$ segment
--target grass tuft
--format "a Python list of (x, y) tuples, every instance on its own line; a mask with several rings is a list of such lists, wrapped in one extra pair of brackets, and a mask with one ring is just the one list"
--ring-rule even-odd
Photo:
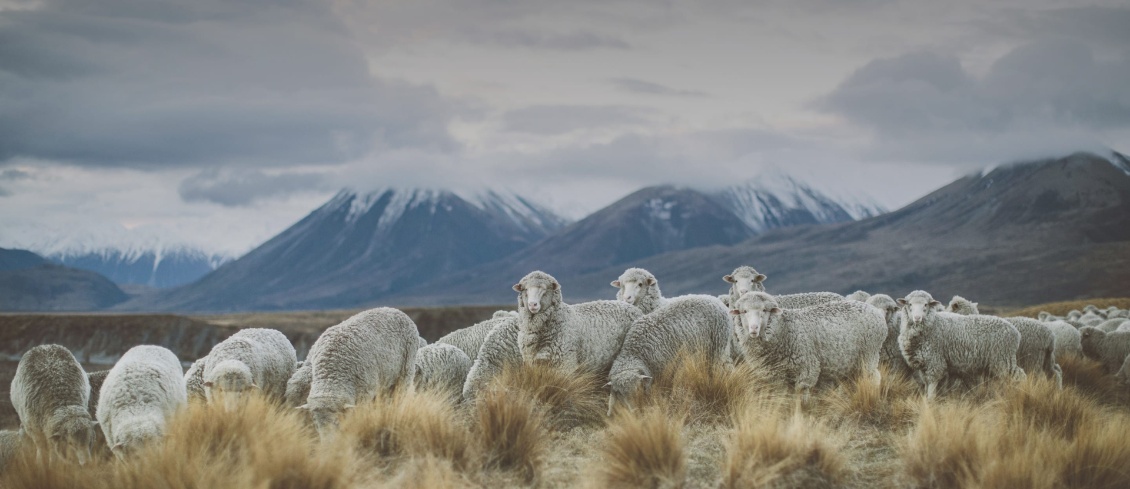
[(470, 433), (455, 411), (446, 394), (441, 392), (401, 390), (387, 398), (380, 398), (373, 402), (358, 406), (342, 419), (340, 429), (341, 435), (333, 442), (346, 444), (329, 448), (338, 451), (351, 448), (359, 455), (389, 466), (395, 466), (404, 459), (419, 457), (432, 457), (445, 461), (458, 470), (466, 470), (478, 459)]
[(727, 454), (724, 462), (722, 487), (733, 488), (837, 487), (843, 484), (850, 475), (847, 460), (843, 453), (843, 440), (822, 423), (796, 411), (786, 416), (777, 404), (770, 403), (759, 409), (751, 409), (739, 415), (727, 444)]
[(484, 455), (484, 468), (491, 470), (516, 471), (527, 481), (533, 481), (548, 449), (548, 431), (545, 418), (535, 399), (522, 392), (511, 392), (496, 385), (484, 391), (477, 399), (473, 407), (474, 426), (473, 432), (479, 442)]
[(682, 487), (686, 478), (687, 466), (686, 442), (682, 434), (683, 420), (681, 416), (673, 417), (663, 409), (655, 407), (634, 412), (621, 410), (607, 431), (607, 439), (600, 451), (601, 465), (594, 472), (593, 487), (653, 488), (669, 488)]

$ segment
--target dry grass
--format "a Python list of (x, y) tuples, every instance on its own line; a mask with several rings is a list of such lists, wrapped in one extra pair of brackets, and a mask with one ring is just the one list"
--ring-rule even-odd
[(341, 420), (340, 434), (333, 442), (344, 445), (333, 447), (333, 451), (343, 452), (352, 451), (360, 456), (386, 466), (394, 467), (404, 460), (425, 457), (442, 460), (459, 470), (469, 469), (477, 459), (476, 448), (471, 435), (445, 394), (425, 391), (402, 390), (395, 394), (355, 408)]
[(691, 423), (708, 423), (729, 422), (735, 413), (740, 412), (743, 407), (768, 395), (779, 395), (783, 390), (783, 386), (767, 366), (758, 360), (747, 361), (732, 367), (709, 361), (705, 356), (681, 352), (668, 369), (657, 377), (651, 392), (636, 401), (638, 406), (661, 406), (669, 411), (683, 416)]
[(1112, 306), (1118, 307), (1122, 309), (1126, 309), (1130, 308), (1130, 297), (1125, 297), (1121, 298), (1100, 298), (1049, 303), (1006, 312), (1008, 313), (1001, 316), (1022, 316), (1036, 318), (1041, 311), (1045, 311), (1058, 316), (1063, 316), (1072, 310), (1081, 310), (1088, 305), (1094, 305), (1102, 309)]
[(869, 374), (862, 374), (851, 380), (840, 385), (818, 397), (817, 412), (830, 421), (848, 420), (878, 428), (894, 430), (910, 423), (917, 411), (920, 399), (920, 389), (913, 381), (900, 372), (891, 372), (885, 366), (881, 366), (882, 382), (877, 386), (872, 382)]
[(749, 410), (738, 415), (734, 428), (727, 442), (727, 455), (724, 463), (722, 487), (731, 488), (799, 487), (814, 488), (841, 486), (849, 478), (850, 470), (842, 446), (844, 440), (818, 420), (809, 417), (796, 410), (787, 415), (777, 403), (768, 403), (759, 407), (747, 406)]
[(473, 407), (473, 431), (484, 453), (484, 468), (491, 470), (516, 471), (528, 482), (534, 480), (549, 448), (545, 417), (536, 400), (524, 393), (514, 392), (495, 386), (480, 394)]
[(681, 416), (672, 416), (664, 409), (655, 407), (634, 412), (621, 410), (607, 431), (607, 439), (600, 451), (601, 465), (593, 471), (592, 487), (651, 488), (669, 488), (682, 487), (686, 476), (687, 466), (686, 442), (682, 434), (683, 420)]
[(506, 390), (512, 395), (526, 397), (534, 401), (544, 417), (548, 428), (559, 431), (566, 431), (579, 426), (598, 426), (604, 423), (607, 406), (607, 392), (600, 377), (594, 373), (586, 371), (567, 373), (542, 365), (537, 365), (529, 367), (506, 368), (491, 382), (492, 388)]
[(1130, 406), (1130, 390), (1119, 384), (1113, 376), (1106, 373), (1102, 364), (1094, 360), (1079, 356), (1068, 356), (1057, 360), (1063, 372), (1063, 381), (1065, 388), (1069, 387), (1075, 389), (1080, 393), (1112, 406)]

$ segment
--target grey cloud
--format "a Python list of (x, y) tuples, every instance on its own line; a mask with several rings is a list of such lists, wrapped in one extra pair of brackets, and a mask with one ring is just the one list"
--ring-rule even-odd
[(506, 131), (542, 135), (551, 135), (562, 134), (581, 129), (645, 124), (653, 111), (639, 107), (623, 106), (550, 105), (540, 105), (507, 111), (502, 118), (503, 126)]
[(178, 193), (184, 202), (210, 202), (229, 207), (245, 206), (264, 199), (286, 196), (296, 192), (320, 189), (324, 181), (324, 175), (313, 173), (288, 173), (272, 175), (256, 170), (221, 171), (213, 169), (204, 171), (183, 180), (178, 187)]
[(33, 177), (29, 172), (17, 169), (6, 169), (0, 172), (0, 181), (9, 181), (11, 182), (29, 179)]
[(1033, 42), (1017, 48), (995, 61), (984, 77), (976, 78), (965, 71), (955, 58), (929, 53), (912, 53), (889, 59), (875, 60), (860, 68), (830, 93), (816, 101), (814, 106), (875, 130), (877, 154), (906, 158), (980, 159), (1030, 151), (1033, 147), (1050, 148), (1048, 138), (1058, 141), (1052, 146), (1093, 146), (1095, 130), (1130, 128), (1130, 65), (1128, 57), (1100, 61), (1088, 45), (1071, 40), (1059, 39)]
[(597, 49), (630, 49), (630, 44), (618, 36), (613, 36), (585, 30), (579, 30), (563, 33), (552, 33), (515, 29), (501, 29), (495, 31), (473, 30), (467, 30), (464, 35), (466, 40), (481, 44), (492, 44), (507, 47), (516, 47), (568, 51), (577, 51)]
[(431, 88), (371, 77), (365, 57), (322, 1), (268, 2), (264, 0), (182, 2), (126, 0), (45, 1), (37, 10), (0, 12), (0, 162), (21, 156), (91, 165), (130, 166), (207, 165), (233, 163), (276, 165), (337, 162), (385, 148), (420, 147), (449, 152), (458, 146), (446, 129), (450, 117), (463, 111), (460, 104), (444, 98)]
[(609, 80), (612, 85), (618, 89), (624, 91), (642, 94), (687, 97), (704, 97), (708, 95), (705, 92), (690, 90), (677, 89), (649, 81), (631, 78), (614, 78)]

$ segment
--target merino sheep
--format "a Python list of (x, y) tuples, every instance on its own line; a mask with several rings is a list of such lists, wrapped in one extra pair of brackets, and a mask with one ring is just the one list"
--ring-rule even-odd
[(866, 303), (884, 312), (884, 316), (887, 329), (887, 334), (883, 344), (880, 357), (881, 361), (887, 364), (891, 370), (900, 372), (908, 377), (912, 377), (913, 373), (903, 357), (898, 344), (898, 337), (902, 319), (901, 309), (896, 301), (887, 294), (876, 294), (867, 299)]
[[(727, 304), (733, 305), (741, 295), (747, 292), (765, 292), (764, 283), (766, 276), (757, 272), (753, 267), (741, 266), (736, 269), (730, 274), (723, 277), (725, 281), (732, 284), (729, 294), (730, 298)], [(773, 296), (781, 308), (788, 309), (799, 309), (844, 300), (842, 295), (829, 292), (809, 292), (803, 293), (777, 295)]]
[(214, 346), (205, 359), (202, 375), (205, 395), (210, 403), (221, 400), (228, 409), (235, 408), (242, 398), (254, 390), (260, 391), (269, 398), (280, 399), (284, 397), (287, 383), (294, 371), (297, 362), (295, 350), (285, 335), (274, 329), (252, 328), (239, 331)]
[(1125, 358), (1130, 352), (1130, 332), (1115, 332), (1107, 333), (1097, 328), (1091, 327), (1084, 327), (1080, 331), (1082, 337), (1081, 342), (1083, 351), (1086, 356), (1102, 363), (1107, 372), (1112, 373), (1119, 371)]
[(1069, 355), (1082, 356), (1081, 339), (1081, 335), (1078, 329), (1065, 321), (1062, 320), (1044, 321), (1043, 323), (1052, 333), (1055, 337), (1055, 358), (1059, 359)]
[(730, 349), (734, 330), (727, 309), (717, 297), (703, 295), (689, 295), (664, 300), (660, 307), (634, 321), (625, 338), (622, 346), (612, 365), (609, 375), (610, 398), (608, 414), (611, 415), (615, 404), (619, 402), (630, 405), (631, 394), (639, 389), (649, 389), (653, 376), (662, 372), (676, 360), (680, 351), (703, 353), (711, 362), (732, 363)]
[(407, 387), (411, 382), (419, 334), (416, 326), (406, 314), (396, 309), (384, 307), (364, 311), (324, 331), (312, 346), (305, 365), (310, 365), (310, 388), (306, 403), (298, 408), (308, 411), (320, 436), (325, 439), (336, 430), (339, 415), (359, 403), (374, 400), (379, 394), (391, 392), (399, 387)]
[(1096, 327), (1100, 325), (1107, 319), (1093, 312), (1089, 312), (1079, 317), (1076, 321), (1084, 325), (1085, 326)]
[(453, 399), (458, 399), (461, 395), (462, 389), (472, 362), (464, 351), (453, 345), (436, 343), (419, 349), (416, 354), (413, 384), (416, 389), (428, 389), (447, 393)]
[(910, 368), (920, 374), (926, 387), (926, 399), (934, 399), (938, 384), (947, 377), (954, 377), (970, 385), (974, 377), (985, 374), (995, 378), (1010, 376), (1016, 379), (1025, 379), (1025, 371), (1016, 365), (1016, 353), (1020, 344), (1020, 334), (1012, 324), (1000, 318), (981, 315), (964, 316), (935, 310), (941, 304), (926, 292), (918, 290), (897, 301), (902, 309), (903, 322), (898, 339), (901, 351)]
[(560, 283), (550, 275), (536, 270), (526, 275), (512, 288), (518, 293), (519, 311), (519, 349), (526, 364), (545, 363), (567, 372), (581, 368), (604, 374), (608, 372), (629, 328), (642, 314), (638, 308), (621, 301), (596, 301), (573, 305), (563, 302)]
[(1116, 331), (1124, 324), (1130, 321), (1130, 319), (1120, 318), (1115, 318), (1106, 320), (1093, 327), (1095, 327), (1107, 333)]
[(298, 407), (304, 404), (309, 396), (310, 386), (312, 380), (311, 367), (309, 361), (297, 366), (295, 371), (287, 382), (284, 398), (285, 405), (293, 407)]
[(417, 337), (417, 349), (423, 348), (424, 347), (428, 345), (428, 344), (427, 340), (421, 337)]
[[(1062, 388), (1062, 368), (1057, 364), (1055, 355), (1056, 347), (1055, 335), (1046, 324), (1035, 319), (1024, 317), (1009, 317), (1004, 319), (1013, 325), (1021, 335), (1021, 339), (1017, 354), (1017, 365), (1027, 373), (1042, 371), (1055, 380), (1058, 386)], [(948, 308), (951, 312), (962, 315), (979, 315), (978, 304), (960, 296), (954, 296), (950, 303)]]
[(462, 395), (465, 402), (473, 402), (477, 397), (479, 392), (487, 386), (491, 380), (506, 368), (522, 364), (522, 358), (518, 341), (519, 333), (518, 318), (512, 316), (501, 321), (486, 335), (479, 353), (473, 361), (463, 386)]
[(70, 351), (61, 345), (50, 344), (32, 347), (21, 358), (10, 386), (11, 402), (20, 420), (21, 430), (33, 441), (39, 459), (58, 457), (83, 463), (90, 458), (95, 436), (96, 423), (92, 420), (88, 407), (90, 384), (86, 373)]
[(761, 343), (761, 351), (771, 364), (779, 364), (785, 378), (802, 396), (802, 400), (807, 403), (810, 390), (821, 381), (836, 381), (845, 379), (861, 370), (869, 374), (876, 385), (881, 381), (878, 365), (883, 342), (887, 335), (884, 312), (874, 307), (855, 301), (839, 301), (799, 310), (783, 309), (772, 295), (761, 292), (751, 292), (741, 295), (730, 313), (740, 317), (743, 327), (742, 342), (752, 341)]
[(184, 375), (187, 396), (190, 402), (196, 402), (207, 403), (207, 396), (205, 391), (203, 374), (205, 365), (207, 361), (207, 356), (195, 361), (189, 368)]
[(163, 347), (151, 345), (140, 345), (132, 348), (125, 353), (107, 375), (102, 387), (97, 412), (97, 417), (107, 442), (114, 454), (123, 459), (145, 444), (163, 437), (167, 420), (188, 403), (181, 363), (174, 353)]
[(852, 300), (860, 302), (866, 302), (871, 296), (871, 294), (862, 290), (858, 290), (850, 294), (845, 297), (845, 300)]
[(500, 310), (493, 314), (492, 318), (452, 332), (438, 339), (435, 343), (453, 345), (463, 350), (470, 360), (474, 361), (488, 334), (498, 325), (517, 318), (517, 311), (504, 311)]

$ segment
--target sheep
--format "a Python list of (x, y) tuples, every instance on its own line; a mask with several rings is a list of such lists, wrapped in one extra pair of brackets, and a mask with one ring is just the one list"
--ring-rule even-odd
[(883, 343), (887, 335), (884, 312), (865, 303), (853, 301), (839, 301), (799, 310), (782, 309), (773, 296), (762, 292), (745, 293), (734, 305), (731, 314), (739, 316), (744, 328), (741, 337), (743, 342), (760, 342), (762, 354), (772, 363), (779, 364), (786, 380), (801, 394), (803, 403), (807, 404), (811, 390), (820, 381), (839, 381), (861, 370), (871, 376), (871, 381), (878, 385), (881, 379), (878, 364)]
[(423, 348), (424, 347), (428, 345), (428, 344), (427, 340), (421, 337), (417, 337), (417, 349)]
[(303, 369), (310, 367), (310, 387), (306, 403), (297, 408), (309, 412), (320, 437), (326, 441), (336, 431), (339, 415), (352, 408), (358, 403), (372, 400), (382, 393), (388, 393), (410, 384), (417, 350), (418, 328), (404, 312), (392, 308), (382, 307), (361, 312), (324, 331), (312, 346)]
[(1085, 327), (1080, 330), (1081, 336), (1081, 344), (1083, 351), (1086, 356), (1102, 363), (1107, 372), (1112, 373), (1119, 371), (1124, 359), (1130, 352), (1130, 332), (1114, 332), (1108, 333), (1093, 327)]
[(1088, 313), (1097, 314), (1101, 311), (1099, 309), (1097, 306), (1089, 304), (1090, 305), (1086, 305), (1083, 309), (1084, 314)]
[(282, 399), (285, 394), (286, 384), (294, 371), (297, 360), (295, 350), (285, 335), (276, 330), (260, 328), (242, 329), (214, 346), (206, 357), (202, 374), (205, 395), (209, 403), (218, 402), (221, 398), (226, 408), (233, 409), (243, 397), (253, 391), (259, 391), (270, 399)]
[(309, 394), (312, 377), (311, 370), (311, 366), (308, 361), (303, 364), (298, 366), (290, 379), (288, 379), (284, 396), (284, 404), (293, 407), (298, 407), (304, 404)]
[[(1043, 371), (1062, 388), (1062, 368), (1057, 364), (1055, 355), (1056, 347), (1055, 336), (1046, 324), (1035, 319), (1023, 317), (1009, 317), (1004, 319), (1014, 326), (1021, 335), (1021, 339), (1017, 354), (1017, 365), (1027, 373), (1038, 371)], [(966, 315), (979, 315), (978, 304), (960, 296), (954, 296), (949, 305), (948, 309), (955, 314)]]
[(189, 368), (184, 375), (187, 395), (190, 402), (194, 402), (207, 403), (207, 396), (205, 391), (203, 374), (205, 365), (207, 361), (207, 356), (195, 361)]
[(486, 336), (476, 357), (473, 361), (463, 386), (462, 395), (465, 402), (469, 403), (475, 400), (479, 392), (487, 386), (491, 380), (500, 373), (503, 369), (522, 364), (522, 358), (518, 341), (519, 334), (518, 317), (512, 316), (508, 318), (502, 318)]
[(413, 384), (416, 389), (428, 389), (448, 393), (451, 399), (460, 399), (464, 382), (471, 367), (471, 361), (464, 351), (453, 345), (436, 343), (419, 349), (416, 354), (413, 380)]
[(1125, 323), (1130, 322), (1130, 320), (1122, 318), (1116, 318), (1112, 319), (1106, 320), (1094, 326), (1099, 329), (1109, 333), (1117, 330)]
[(95, 438), (96, 423), (92, 419), (88, 408), (90, 385), (87, 375), (72, 353), (64, 347), (54, 344), (32, 347), (21, 358), (10, 386), (10, 396), (11, 402), (20, 420), (21, 431), (34, 443), (39, 460), (49, 460), (55, 457), (85, 463), (90, 457)]
[(163, 347), (151, 345), (140, 345), (132, 348), (125, 353), (107, 375), (102, 387), (96, 414), (106, 440), (112, 451), (118, 458), (125, 458), (147, 443), (163, 438), (167, 420), (187, 403), (187, 394), (181, 364), (174, 353)]
[(871, 296), (871, 294), (862, 290), (858, 290), (845, 297), (845, 300), (852, 300), (860, 302), (866, 302)]
[(629, 268), (622, 273), (618, 279), (611, 282), (612, 287), (618, 288), (616, 299), (635, 306), (644, 314), (648, 314), (662, 306), (667, 302), (659, 289), (657, 280), (653, 274), (643, 268)]
[(1117, 311), (1108, 314), (1108, 318), (1125, 318), (1130, 319), (1130, 310), (1125, 309), (1121, 309)]
[(733, 362), (730, 351), (733, 334), (733, 328), (728, 310), (717, 297), (703, 295), (688, 295), (664, 300), (663, 305), (633, 322), (611, 367), (608, 386), (610, 390), (608, 415), (611, 416), (616, 402), (624, 403), (630, 407), (631, 394), (640, 389), (649, 390), (653, 376), (662, 372), (676, 360), (680, 351), (704, 353), (709, 361), (728, 364)]
[(1082, 316), (1082, 312), (1078, 310), (1072, 310), (1068, 312), (1068, 314), (1064, 317), (1067, 319), (1071, 321), (1078, 321), (1081, 316)]
[[(732, 306), (741, 295), (748, 292), (765, 292), (763, 281), (768, 277), (759, 273), (752, 267), (748, 266), (737, 267), (731, 274), (723, 276), (723, 280), (732, 284), (729, 293), (730, 298), (728, 304)], [(781, 308), (788, 309), (799, 309), (839, 301), (845, 299), (841, 295), (829, 292), (809, 292), (774, 296)]]
[(903, 318), (898, 339), (901, 351), (910, 368), (919, 373), (926, 387), (926, 399), (934, 399), (939, 382), (949, 376), (965, 381), (983, 373), (996, 378), (1008, 376), (1021, 381), (1027, 375), (1016, 364), (1016, 353), (1020, 344), (1020, 334), (1012, 324), (1000, 318), (981, 315), (964, 316), (935, 310), (941, 304), (924, 291), (917, 290), (896, 301), (900, 305)]
[(1055, 337), (1055, 358), (1058, 359), (1068, 355), (1082, 356), (1081, 341), (1081, 335), (1078, 329), (1065, 321), (1061, 320), (1055, 320), (1053, 321), (1046, 321), (1043, 323), (1052, 333)]
[(1077, 321), (1085, 326), (1098, 326), (1107, 319), (1099, 315), (1091, 312), (1089, 312), (1077, 318)]
[(4, 473), (8, 465), (16, 457), (23, 446), (24, 438), (23, 432), (10, 430), (0, 430), (0, 473)]
[(518, 293), (519, 311), (519, 349), (525, 364), (544, 363), (563, 371), (570, 372), (580, 368), (603, 374), (608, 372), (629, 328), (642, 314), (638, 308), (621, 301), (596, 301), (573, 305), (563, 302), (561, 287), (558, 281), (544, 272), (534, 270), (512, 287)]
[(442, 344), (449, 344), (460, 348), (467, 356), (473, 362), (478, 355), (487, 335), (498, 325), (517, 317), (517, 311), (495, 311), (491, 318), (468, 327), (454, 331), (438, 339), (435, 343)]
[(96, 409), (99, 397), (100, 390), (103, 383), (109, 370), (104, 370), (100, 371), (90, 372), (86, 374), (90, 385), (90, 394), (88, 402), (88, 410), (93, 420), (96, 413)]
[(885, 321), (887, 328), (887, 335), (884, 341), (880, 357), (881, 361), (889, 365), (890, 371), (897, 371), (909, 377), (913, 377), (913, 372), (907, 364), (899, 348), (898, 341), (899, 330), (902, 320), (901, 309), (896, 301), (887, 294), (876, 294), (867, 299), (866, 303), (884, 312)]

